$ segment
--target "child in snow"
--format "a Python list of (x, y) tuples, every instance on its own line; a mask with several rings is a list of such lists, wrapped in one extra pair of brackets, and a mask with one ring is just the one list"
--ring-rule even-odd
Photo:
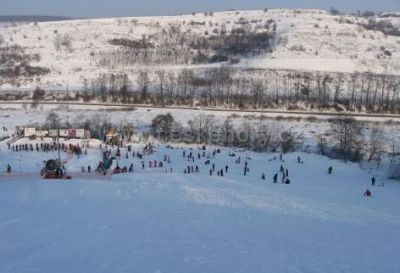
[(372, 195), (372, 193), (371, 192), (368, 188), (363, 195), (364, 196), (371, 197)]

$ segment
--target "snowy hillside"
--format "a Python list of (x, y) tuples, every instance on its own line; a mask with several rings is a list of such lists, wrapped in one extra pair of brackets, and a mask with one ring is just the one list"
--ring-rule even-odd
[[(170, 71), (186, 68), (197, 70), (223, 65), (244, 69), (263, 69), (352, 73), (357, 72), (370, 72), (380, 74), (398, 74), (400, 70), (400, 52), (399, 48), (400, 37), (389, 33), (398, 31), (400, 24), (398, 18), (390, 17), (371, 19), (346, 15), (332, 15), (325, 11), (315, 10), (294, 10), (279, 9), (264, 11), (236, 11), (164, 17), (148, 17), (84, 20), (22, 24), (15, 26), (7, 25), (1, 29), (7, 56), (21, 56), (21, 61), (7, 61), (2, 65), (8, 67), (2, 81), (1, 89), (5, 90), (14, 89), (31, 90), (37, 86), (47, 89), (82, 89), (85, 81), (89, 82), (103, 74), (126, 74), (133, 83), (139, 69), (151, 70), (164, 68)], [(249, 44), (243, 43), (244, 47), (253, 46), (240, 52), (237, 48), (226, 48), (226, 44), (234, 38), (233, 33), (242, 32), (248, 34)], [(387, 25), (381, 26), (382, 21)], [(14, 77), (18, 71), (19, 76)]]
[[(183, 150), (158, 147), (153, 155), (145, 156), (146, 169), (142, 170), (139, 158), (120, 159), (120, 166), (134, 163), (135, 173), (112, 176), (112, 180), (98, 179), (93, 173), (91, 181), (78, 174), (81, 166), (96, 164), (102, 153), (96, 148), (89, 149), (88, 154), (77, 157), (62, 153), (62, 158), (67, 161), (67, 170), (76, 178), (69, 181), (47, 181), (37, 178), (41, 162), (56, 153), (20, 152), (7, 151), (5, 144), (0, 154), (1, 172), (6, 162), (10, 163), (16, 172), (29, 172), (15, 180), (12, 175), (0, 174), (0, 205), (2, 209), (0, 216), (0, 271), (5, 273), (40, 272), (98, 272), (174, 272), (268, 272), (287, 273), (312, 272), (377, 273), (398, 272), (400, 268), (398, 257), (400, 218), (398, 211), (400, 204), (400, 188), (398, 182), (388, 181), (378, 172), (369, 173), (355, 164), (339, 162), (311, 154), (296, 153), (284, 155), (284, 163), (272, 158), (279, 155), (235, 151), (242, 159), (241, 165), (235, 164), (235, 158), (227, 156), (232, 150), (224, 149), (211, 160), (219, 170), (229, 164), (229, 171), (222, 177), (207, 174), (209, 167), (203, 165), (205, 158), (197, 159), (197, 147), (191, 147), (196, 156), (193, 164), (182, 157)], [(272, 177), (281, 164), (288, 168), (292, 184), (272, 183)], [(373, 197), (362, 197), (372, 175), (376, 176), (379, 183), (385, 182), (385, 187), (372, 188)], [(165, 154), (171, 157), (171, 163), (162, 168), (147, 168), (147, 160), (162, 160)], [(183, 169), (192, 164), (200, 165), (199, 173), (183, 175)], [(249, 172), (245, 178), (242, 171), (245, 159), (249, 164)], [(335, 166), (333, 175), (326, 174), (329, 165)], [(305, 164), (297, 164), (297, 156), (301, 157)], [(261, 180), (261, 172), (266, 173), (266, 181)], [(135, 146), (135, 151), (141, 151), (142, 146)], [(190, 147), (185, 147), (187, 154)]]

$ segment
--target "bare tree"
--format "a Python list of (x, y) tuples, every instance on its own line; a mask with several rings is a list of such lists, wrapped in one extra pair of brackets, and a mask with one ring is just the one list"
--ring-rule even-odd
[(174, 120), (173, 116), (169, 113), (165, 114), (167, 115), (158, 115), (152, 120), (151, 129), (151, 133), (155, 136), (160, 136), (160, 138), (164, 141), (169, 140), (170, 137), (172, 133), (172, 131)]
[(52, 129), (56, 129), (60, 128), (61, 124), (61, 120), (58, 114), (52, 111), (47, 115), (46, 120), (48, 124), (48, 127)]
[(142, 103), (143, 101), (145, 104), (148, 98), (148, 91), (150, 83), (150, 80), (147, 71), (139, 70), (138, 73), (136, 80), (139, 87), (139, 89)]
[(165, 70), (158, 70), (155, 72), (158, 86), (158, 96), (157, 103), (159, 103), (163, 106), (165, 105), (164, 96), (164, 91), (166, 80), (166, 74)]
[(366, 160), (369, 162), (373, 160), (378, 161), (380, 162), (382, 155), (384, 151), (384, 134), (382, 130), (376, 127), (369, 129), (369, 133), (366, 138), (366, 145), (364, 146), (366, 151)]
[(356, 120), (349, 118), (339, 118), (331, 123), (331, 125), (333, 136), (333, 140), (338, 143), (337, 147), (340, 154), (344, 159), (349, 160), (347, 159), (354, 160), (359, 160), (361, 156), (361, 151), (359, 143), (360, 131), (361, 130)]
[(216, 123), (215, 119), (213, 115), (200, 114), (193, 119), (188, 122), (189, 127), (197, 143), (208, 143), (211, 139), (212, 132), (215, 128), (215, 123)]

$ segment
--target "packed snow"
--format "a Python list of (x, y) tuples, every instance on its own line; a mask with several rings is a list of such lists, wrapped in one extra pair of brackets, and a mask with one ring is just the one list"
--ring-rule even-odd
[[(39, 173), (43, 161), (57, 156), (56, 152), (9, 151), (3, 142), (0, 154), (0, 205), (2, 209), (0, 216), (0, 272), (235, 272), (347, 272), (356, 273), (398, 272), (400, 268), (397, 251), (400, 240), (400, 213), (400, 186), (398, 182), (386, 180), (385, 175), (376, 170), (362, 169), (356, 164), (336, 161), (314, 154), (298, 153), (284, 154), (281, 162), (279, 154), (260, 153), (224, 148), (212, 155), (217, 147), (209, 147), (204, 151), (195, 145), (174, 147), (161, 145), (155, 146), (154, 152), (139, 159), (123, 148), (118, 163), (121, 167), (133, 163), (135, 172), (110, 176), (81, 173), (81, 167), (91, 165), (93, 170), (101, 158), (100, 142), (92, 140), (86, 154), (78, 156), (68, 153), (61, 153), (72, 180), (45, 180), (40, 178)], [(282, 184), (280, 173), (277, 184), (271, 182), (281, 166), (288, 170), (291, 184)], [(199, 173), (184, 174), (184, 169), (193, 165), (199, 165)], [(149, 162), (155, 160), (164, 162), (163, 168), (149, 168)], [(144, 144), (134, 144), (133, 151), (142, 152)], [(12, 164), (12, 174), (4, 174), (6, 164)], [(362, 196), (367, 187), (372, 191), (372, 197)], [(377, 187), (370, 186), (372, 175), (377, 178)], [(247, 160), (249, 171), (244, 177), (243, 168)], [(224, 170), (224, 177), (215, 175), (220, 168)], [(216, 171), (210, 176), (209, 171), (214, 163)], [(328, 166), (333, 166), (333, 174), (328, 174)], [(194, 159), (186, 158), (191, 151)], [(205, 160), (210, 160), (210, 165), (204, 165)], [(238, 157), (242, 158), (240, 164), (236, 164)], [(263, 172), (267, 180), (260, 179)], [(115, 155), (116, 149), (109, 147)], [(30, 141), (22, 138), (21, 143)]]

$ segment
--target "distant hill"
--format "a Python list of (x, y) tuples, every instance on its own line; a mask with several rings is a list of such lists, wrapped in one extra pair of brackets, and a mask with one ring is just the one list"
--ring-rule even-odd
[[(155, 83), (161, 74), (155, 70), (166, 71), (172, 75), (190, 70), (197, 89), (202, 85), (207, 86), (208, 81), (196, 82), (207, 73), (214, 76), (216, 68), (228, 68), (232, 70), (231, 78), (248, 80), (253, 77), (255, 82), (261, 78), (265, 82), (276, 84), (278, 89), (289, 88), (287, 84), (292, 84), (299, 95), (308, 96), (307, 89), (311, 82), (315, 83), (313, 92), (318, 94), (325, 83), (332, 90), (353, 90), (353, 85), (346, 87), (359, 73), (370, 73), (378, 75), (399, 75), (400, 67), (398, 46), (400, 42), (400, 22), (393, 14), (377, 15), (369, 18), (355, 15), (335, 15), (323, 10), (293, 9), (258, 10), (212, 12), (172, 16), (136, 17), (76, 20), (57, 22), (41, 22), (37, 24), (11, 24), (1, 29), (4, 44), (11, 46), (13, 51), (3, 58), (3, 64), (8, 66), (2, 73), (10, 76), (0, 78), (0, 90), (11, 89), (34, 89), (39, 86), (47, 90), (72, 89), (81, 90), (84, 84), (104, 82), (108, 79), (121, 82), (127, 79), (134, 85), (142, 71), (149, 72), (149, 80)], [(27, 16), (10, 18), (16, 20), (66, 20), (62, 17)], [(381, 90), (381, 86), (393, 88), (383, 80), (375, 76), (380, 81), (375, 85), (370, 84), (370, 89)], [(287, 78), (288, 73), (304, 75), (304, 82), (298, 84), (298, 78)], [(359, 86), (369, 86), (367, 81)], [(303, 87), (304, 94), (300, 94)]]
[(55, 16), (48, 16), (28, 15), (3, 15), (5, 16), (0, 16), (0, 22), (47, 22), (58, 21), (71, 20), (74, 19), (69, 17)]

